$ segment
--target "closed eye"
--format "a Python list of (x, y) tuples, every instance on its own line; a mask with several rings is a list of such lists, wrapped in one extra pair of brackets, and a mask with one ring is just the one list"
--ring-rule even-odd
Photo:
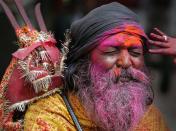
[(128, 49), (129, 53), (134, 57), (138, 57), (144, 54), (143, 53), (143, 52), (141, 48), (130, 48), (132, 49)]
[(112, 48), (108, 48), (104, 50), (99, 50), (102, 54), (109, 55), (113, 55), (119, 53), (120, 49), (119, 51), (119, 48), (114, 48), (110, 47)]

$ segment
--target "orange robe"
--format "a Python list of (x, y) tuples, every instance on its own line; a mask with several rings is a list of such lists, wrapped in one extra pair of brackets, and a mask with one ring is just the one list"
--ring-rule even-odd
[[(40, 100), (30, 105), (25, 115), (24, 122), (24, 130), (27, 131), (76, 131), (76, 129), (74, 124), (61, 96), (59, 94), (55, 94), (53, 95), (48, 97)], [(140, 122), (134, 130), (135, 131), (168, 131), (168, 129), (158, 109), (153, 105), (152, 104)], [(76, 96), (74, 95), (69, 95), (69, 100), (78, 119), (84, 131), (91, 131), (96, 130), (96, 125), (90, 120), (87, 117), (83, 107)]]

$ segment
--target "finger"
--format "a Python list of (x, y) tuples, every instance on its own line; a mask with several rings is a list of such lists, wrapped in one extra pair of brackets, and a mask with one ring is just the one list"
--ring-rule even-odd
[(162, 41), (166, 41), (166, 39), (167, 38), (163, 37), (163, 35), (159, 35), (152, 33), (151, 32), (150, 36), (152, 39)]
[(155, 46), (160, 47), (165, 47), (166, 48), (170, 46), (166, 43), (164, 42), (155, 41), (151, 40), (148, 40), (149, 43)]
[(174, 63), (175, 65), (176, 63), (176, 59), (175, 57), (173, 61)]
[(169, 55), (173, 55), (173, 53), (169, 50), (171, 49), (149, 49), (149, 52), (154, 54), (158, 54)]
[(158, 34), (163, 36), (164, 35), (166, 34), (157, 28), (154, 28), (154, 29)]

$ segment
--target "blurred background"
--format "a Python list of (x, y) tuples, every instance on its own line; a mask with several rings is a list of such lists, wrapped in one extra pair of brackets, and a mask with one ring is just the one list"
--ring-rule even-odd
[[(125, 5), (131, 9), (138, 14), (142, 24), (147, 34), (149, 34), (152, 30), (152, 28), (157, 27), (170, 36), (176, 36), (176, 19), (175, 15), (176, 11), (176, 0), (41, 0), (42, 6), (42, 12), (48, 29), (55, 34), (57, 41), (64, 41), (64, 33), (65, 29), (69, 28), (71, 23), (76, 20), (80, 18), (94, 8), (106, 3), (109, 3), (113, 1), (117, 1)], [(164, 116), (168, 125), (171, 130), (176, 130), (176, 102), (174, 101), (176, 98), (176, 67), (173, 63), (171, 58), (167, 56), (151, 55), (147, 55), (146, 62), (151, 70), (153, 82), (153, 88), (155, 92), (155, 103), (160, 110)], [(18, 47), (15, 42), (16, 42), (16, 38), (15, 33), (5, 14), (0, 6), (0, 79), (1, 79), (11, 59), (11, 54), (16, 51)], [(38, 26), (34, 17), (34, 5), (37, 0), (23, 0), (25, 8), (31, 20), (38, 29)], [(23, 25), (22, 17), (18, 15), (18, 12), (14, 4), (13, 0), (4, 0), (11, 8), (15, 16), (20, 24)]]

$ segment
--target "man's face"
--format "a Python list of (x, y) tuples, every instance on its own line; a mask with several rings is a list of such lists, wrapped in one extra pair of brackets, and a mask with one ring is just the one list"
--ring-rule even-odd
[(150, 79), (145, 68), (144, 62), (142, 40), (138, 36), (125, 33), (119, 33), (109, 37), (101, 42), (99, 44), (90, 54), (90, 59), (86, 65), (86, 63), (82, 64), (82, 62), (78, 70), (76, 83), (78, 87), (78, 95), (80, 99), (85, 107), (90, 118), (101, 128), (108, 131), (115, 130), (128, 130), (133, 128), (139, 121), (145, 112), (147, 108), (151, 103), (153, 99), (153, 93), (150, 86)]
[(91, 56), (91, 61), (92, 63), (97, 65), (103, 70), (112, 70), (116, 75), (120, 75), (121, 71), (121, 69), (126, 69), (130, 67), (136, 68), (137, 69), (141, 69), (144, 65), (143, 48), (142, 44), (142, 40), (137, 36), (125, 33), (118, 33), (120, 34), (116, 34), (109, 37), (100, 43), (98, 47), (92, 51)]

